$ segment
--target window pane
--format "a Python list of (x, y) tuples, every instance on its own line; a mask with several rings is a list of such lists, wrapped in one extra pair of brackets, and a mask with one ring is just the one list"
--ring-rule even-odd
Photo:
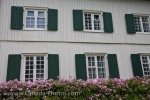
[(44, 12), (39, 11), (38, 13), (37, 24), (37, 28), (45, 28), (45, 21)]
[(98, 74), (98, 78), (105, 78), (106, 77), (105, 73), (106, 74), (105, 70), (104, 61), (104, 56), (97, 56), (97, 60)]
[(26, 57), (26, 60), (29, 60), (29, 57)]
[(145, 76), (150, 76), (150, 62), (149, 64), (150, 61), (149, 56), (142, 56), (142, 63), (143, 71)]
[(88, 30), (92, 30), (92, 23), (91, 14), (87, 14), (85, 13), (84, 15), (85, 19), (84, 17), (85, 21), (85, 29)]
[(104, 68), (98, 68), (98, 78), (105, 78), (105, 72)]
[(40, 69), (42, 67), (39, 65), (37, 65), (37, 69)]
[(41, 61), (41, 64), (44, 64), (44, 61)]
[(93, 57), (88, 57), (88, 65), (91, 66), (95, 66), (95, 58)]
[(44, 56), (41, 56), (41, 60), (44, 60)]
[(31, 11), (27, 11), (27, 15), (25, 19), (26, 19), (25, 23), (26, 23), (25, 27), (28, 28), (37, 29), (35, 30), (41, 29), (45, 29), (46, 27), (46, 14), (44, 10), (35, 10), (35, 9)]
[(29, 61), (26, 61), (26, 66), (29, 65)]
[(44, 12), (38, 12), (38, 17), (44, 17)]
[(94, 68), (92, 68), (93, 79), (96, 78), (96, 69)]
[(27, 11), (27, 16), (34, 16), (34, 11)]
[(45, 73), (44, 68), (45, 65), (44, 56), (26, 56), (25, 59), (25, 81), (30, 81), (28, 80), (32, 81), (35, 80), (39, 80), (44, 79), (44, 71)]
[(96, 78), (96, 68), (88, 68), (89, 78), (89, 79), (93, 79)]
[(99, 15), (94, 15), (94, 30), (101, 30), (100, 24), (100, 20)]
[(37, 28), (45, 28), (45, 18), (37, 18)]
[(28, 77), (29, 79), (29, 75), (25, 75), (26, 80)]
[(42, 57), (38, 56), (37, 55), (36, 60), (40, 60), (40, 58)]
[(33, 63), (34, 61), (32, 56), (28, 56), (27, 58), (26, 56), (25, 67), (25, 79), (26, 81), (33, 80)]
[(141, 28), (140, 17), (136, 16), (134, 18), (134, 24), (136, 32), (141, 32), (142, 31)]
[(29, 28), (34, 28), (35, 24), (35, 18), (33, 17), (26, 17), (26, 27)]
[(104, 55), (99, 55), (101, 56), (88, 56), (87, 58), (88, 64), (87, 68), (88, 66), (88, 77), (89, 79), (100, 78), (106, 78), (105, 63)]
[(36, 59), (36, 79), (39, 80), (44, 79), (44, 56), (37, 56)]
[(145, 17), (147, 16), (143, 17), (142, 18), (143, 28), (144, 32), (150, 32), (150, 27), (149, 29), (150, 26), (149, 25), (150, 23), (148, 21), (149, 17)]
[(37, 64), (40, 64), (40, 61), (36, 61)]
[(44, 69), (44, 65), (45, 64), (41, 65), (41, 69)]
[(29, 72), (29, 70), (26, 70), (25, 73), (28, 74)]
[(33, 65), (30, 65), (30, 69), (33, 69)]

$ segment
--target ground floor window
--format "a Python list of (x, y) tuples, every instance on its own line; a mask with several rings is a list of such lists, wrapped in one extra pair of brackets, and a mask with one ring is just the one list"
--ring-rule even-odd
[(105, 61), (105, 55), (103, 54), (100, 54), (96, 55), (87, 55), (86, 58), (87, 74), (88, 79), (95, 79), (102, 78), (106, 78), (106, 69), (105, 64), (106, 66)]
[(47, 69), (46, 71), (47, 67), (47, 64), (46, 55), (24, 55), (24, 59), (23, 63), (24, 61), (23, 67), (24, 67), (23, 71), (24, 69), (24, 73), (23, 77), (24, 75), (24, 80), (27, 81), (41, 80), (46, 79), (47, 73)]
[(143, 72), (144, 77), (145, 76), (150, 76), (150, 55), (141, 55), (141, 60)]

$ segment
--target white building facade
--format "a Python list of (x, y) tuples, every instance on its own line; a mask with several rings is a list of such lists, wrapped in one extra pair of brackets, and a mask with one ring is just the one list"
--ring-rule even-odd
[(150, 76), (150, 5), (150, 1), (146, 0), (43, 0), (0, 0), (0, 24), (1, 22), (0, 31), (0, 55), (1, 59), (0, 66), (0, 81), (4, 81), (8, 80), (17, 79), (22, 81), (47, 79), (70, 78), (77, 79), (118, 78), (127, 79), (136, 76)]

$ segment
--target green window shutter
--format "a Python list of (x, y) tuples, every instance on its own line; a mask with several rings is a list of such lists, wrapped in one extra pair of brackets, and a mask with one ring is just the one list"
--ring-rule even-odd
[(108, 59), (109, 73), (109, 77), (112, 78), (120, 78), (119, 73), (118, 65), (117, 58), (116, 54), (108, 54)]
[(20, 75), (21, 61), (21, 55), (17, 54), (13, 55), (9, 55), (8, 57), (8, 61), (7, 74), (7, 80), (6, 78), (7, 81), (11, 80), (16, 79), (20, 80)]
[(48, 54), (48, 79), (58, 79), (59, 75), (59, 55), (57, 54)]
[(59, 30), (58, 29), (58, 10), (56, 9), (48, 9), (48, 30), (55, 31)]
[(76, 73), (76, 79), (81, 79), (86, 80), (87, 78), (86, 65), (86, 63), (85, 54), (77, 54), (75, 55), (75, 59)]
[(104, 28), (104, 32), (111, 33), (114, 31), (113, 28), (112, 14), (108, 12), (103, 12), (103, 16)]
[(134, 18), (133, 14), (125, 14), (126, 25), (127, 31), (129, 34), (132, 34), (136, 33), (134, 23)]
[(136, 77), (137, 76), (142, 77), (143, 75), (142, 67), (141, 63), (140, 56), (139, 54), (131, 54), (132, 67), (134, 76)]
[(83, 29), (83, 11), (81, 10), (73, 10), (73, 29), (76, 31), (82, 31)]
[(24, 29), (23, 28), (23, 7), (19, 7), (13, 6), (11, 8), (11, 29), (20, 30)]

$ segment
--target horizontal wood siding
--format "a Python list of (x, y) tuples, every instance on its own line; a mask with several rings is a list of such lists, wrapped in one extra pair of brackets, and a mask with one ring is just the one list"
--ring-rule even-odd
[(55, 54), (59, 54), (60, 72), (60, 76), (64, 78), (69, 78), (70, 75), (73, 78), (75, 78), (75, 54), (83, 54), (86, 52), (100, 53), (117, 54), (118, 65), (120, 74), (120, 78), (128, 78), (133, 77), (131, 62), (130, 58), (130, 54), (137, 53), (149, 53), (150, 49), (150, 46), (144, 45), (123, 45), (117, 44), (119, 45), (101, 44), (89, 44), (71, 43), (60, 43), (42, 42), (30, 42), (32, 43), (26, 42), (2, 42), (0, 46), (0, 50), (1, 50), (0, 54), (2, 59), (1, 58), (0, 69), (0, 81), (5, 80), (6, 76), (7, 66), (8, 54), (12, 54), (31, 53), (42, 53)]
[[(150, 14), (150, 7), (149, 5), (150, 1), (138, 0), (43, 0), (36, 0), (36, 3), (35, 0), (0, 0), (0, 7), (3, 9), (0, 9), (0, 15), (1, 15), (0, 19), (1, 23), (0, 32), (0, 39), (3, 40), (8, 40), (29, 41), (72, 41), (89, 42), (93, 42), (114, 43), (141, 43), (150, 44), (150, 35), (146, 35), (138, 34), (133, 35), (127, 34), (126, 30), (125, 21), (125, 14), (128, 13)], [(54, 9), (58, 9), (58, 31), (29, 31), (11, 30), (10, 27), (10, 22), (11, 6), (25, 6), (42, 7), (46, 7)], [(74, 31), (73, 28), (73, 19), (72, 10), (75, 9), (81, 9), (101, 11), (110, 12), (112, 13), (114, 31), (115, 32), (111, 34), (101, 33), (95, 33), (78, 31)]]
[[(150, 53), (150, 35), (142, 34), (135, 34), (133, 35), (127, 34), (125, 22), (125, 14), (133, 13), (146, 14), (150, 14), (150, 1), (138, 0), (35, 0), (19, 0), (0, 0), (0, 24), (1, 22), (0, 31), (0, 55), (1, 59), (0, 68), (0, 81), (5, 81), (6, 79), (8, 54), (34, 53), (42, 53), (55, 54), (59, 54), (60, 72), (60, 76), (63, 78), (69, 78), (69, 76), (75, 79), (75, 54), (82, 54), (86, 52), (116, 54), (117, 54), (118, 65), (120, 74), (120, 78), (128, 78), (133, 77), (132, 69), (131, 65), (130, 54), (143, 53)], [(11, 6), (26, 6), (41, 7), (45, 7), (53, 9), (58, 9), (58, 31), (37, 31), (15, 30), (10, 29), (11, 10)], [(97, 33), (78, 31), (73, 31), (73, 18), (72, 11), (73, 9), (86, 10), (92, 10), (108, 12), (112, 12), (113, 24), (114, 32), (110, 34), (104, 33)], [(147, 43), (149, 45), (143, 45)]]

